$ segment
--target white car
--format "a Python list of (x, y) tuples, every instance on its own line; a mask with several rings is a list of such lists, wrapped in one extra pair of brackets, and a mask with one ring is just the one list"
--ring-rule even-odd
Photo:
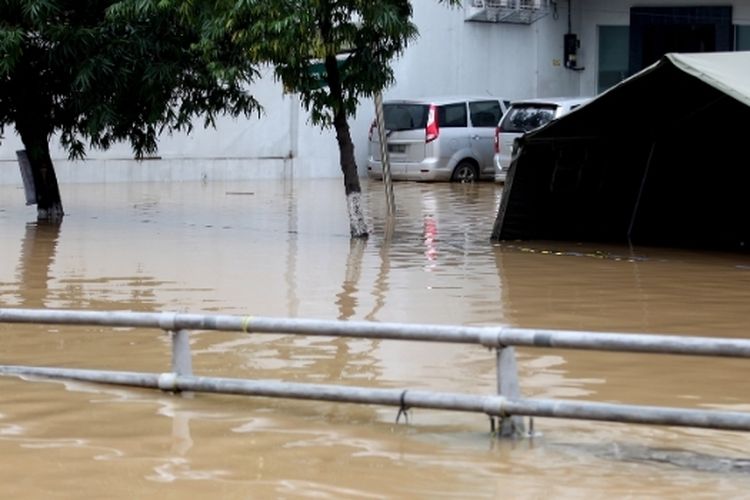
[[(494, 180), (493, 148), (494, 132), (498, 122), (510, 104), (509, 100), (487, 96), (454, 96), (448, 97), (391, 100), (384, 102), (383, 107), (391, 176), (393, 180), (474, 182), (480, 180)], [(375, 121), (372, 122), (369, 136), (368, 173), (371, 178), (382, 179), (381, 147)]]
[(591, 97), (554, 97), (552, 98), (544, 98), (521, 100), (513, 102), (496, 127), (494, 144), (495, 148), (494, 160), (495, 170), (495, 181), (504, 182), (512, 159), (514, 141), (525, 133), (542, 126), (554, 119), (558, 118), (591, 100)]

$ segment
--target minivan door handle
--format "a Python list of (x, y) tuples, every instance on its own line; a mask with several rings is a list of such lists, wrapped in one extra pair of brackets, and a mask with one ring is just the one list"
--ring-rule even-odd
[(479, 140), (480, 138), (480, 136), (479, 135), (475, 135), (470, 138), (473, 140)]

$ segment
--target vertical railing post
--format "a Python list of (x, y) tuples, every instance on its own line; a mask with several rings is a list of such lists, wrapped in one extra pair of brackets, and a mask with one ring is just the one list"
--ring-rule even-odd
[(395, 213), (395, 201), (388, 149), (382, 98), (382, 93), (378, 91), (374, 95), (376, 118), (376, 123), (380, 146), (381, 160), (381, 164), (383, 172), (383, 180), (385, 187), (386, 196), (387, 216), (392, 217)]
[[(506, 346), (497, 348), (496, 355), (497, 379), (497, 390), (499, 395), (509, 399), (516, 399), (520, 398), (520, 389), (514, 348)], [(498, 437), (514, 437), (522, 435), (525, 431), (523, 420), (521, 416), (512, 416), (501, 417), (498, 432)]]
[(172, 339), (172, 372), (177, 375), (181, 375), (192, 376), (192, 364), (190, 347), (189, 342), (189, 332), (186, 330), (178, 330), (174, 331), (169, 331)]
[(178, 328), (176, 324), (176, 314), (169, 312), (162, 312), (159, 319), (159, 324), (160, 328), (169, 333), (172, 344), (172, 358), (171, 363), (172, 373), (168, 378), (170, 379), (167, 385), (173, 384), (175, 376), (183, 375), (192, 376), (192, 364), (190, 347), (189, 342), (189, 331)]

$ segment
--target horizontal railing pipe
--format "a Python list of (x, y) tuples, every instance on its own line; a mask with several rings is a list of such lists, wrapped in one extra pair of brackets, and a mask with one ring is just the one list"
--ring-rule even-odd
[(750, 358), (750, 340), (740, 339), (628, 333), (605, 333), (578, 331), (487, 326), (483, 327), (439, 325), (417, 325), (413, 324), (278, 318), (251, 316), (111, 311), (36, 310), (0, 308), (0, 323), (33, 323), (67, 325), (88, 325), (157, 328), (165, 330), (212, 330), (251, 333), (277, 333), (364, 338), (479, 344), (489, 347), (517, 346), (610, 351)]
[(506, 400), (502, 409), (509, 414), (569, 419), (616, 422), (624, 423), (690, 427), (729, 430), (750, 431), (750, 413), (710, 410), (702, 410), (591, 402), (582, 402), (536, 399)]
[(367, 388), (357, 387), (211, 377), (182, 376), (171, 373), (162, 374), (21, 366), (0, 366), (0, 375), (31, 376), (102, 383), (143, 388), (156, 388), (167, 391), (183, 391), (340, 402), (372, 404), (398, 407), (403, 409), (416, 408), (436, 409), (483, 413), (494, 417), (527, 416), (620, 422), (625, 423), (692, 427), (742, 431), (750, 431), (750, 414), (738, 412), (687, 409), (602, 403), (539, 399), (510, 399), (500, 396), (442, 393), (422, 390)]

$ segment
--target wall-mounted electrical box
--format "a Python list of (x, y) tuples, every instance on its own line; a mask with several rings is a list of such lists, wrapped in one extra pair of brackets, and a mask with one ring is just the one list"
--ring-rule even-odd
[(577, 61), (577, 53), (580, 46), (580, 41), (575, 33), (568, 33), (564, 35), (564, 64), (566, 68), (573, 69), (579, 69)]

